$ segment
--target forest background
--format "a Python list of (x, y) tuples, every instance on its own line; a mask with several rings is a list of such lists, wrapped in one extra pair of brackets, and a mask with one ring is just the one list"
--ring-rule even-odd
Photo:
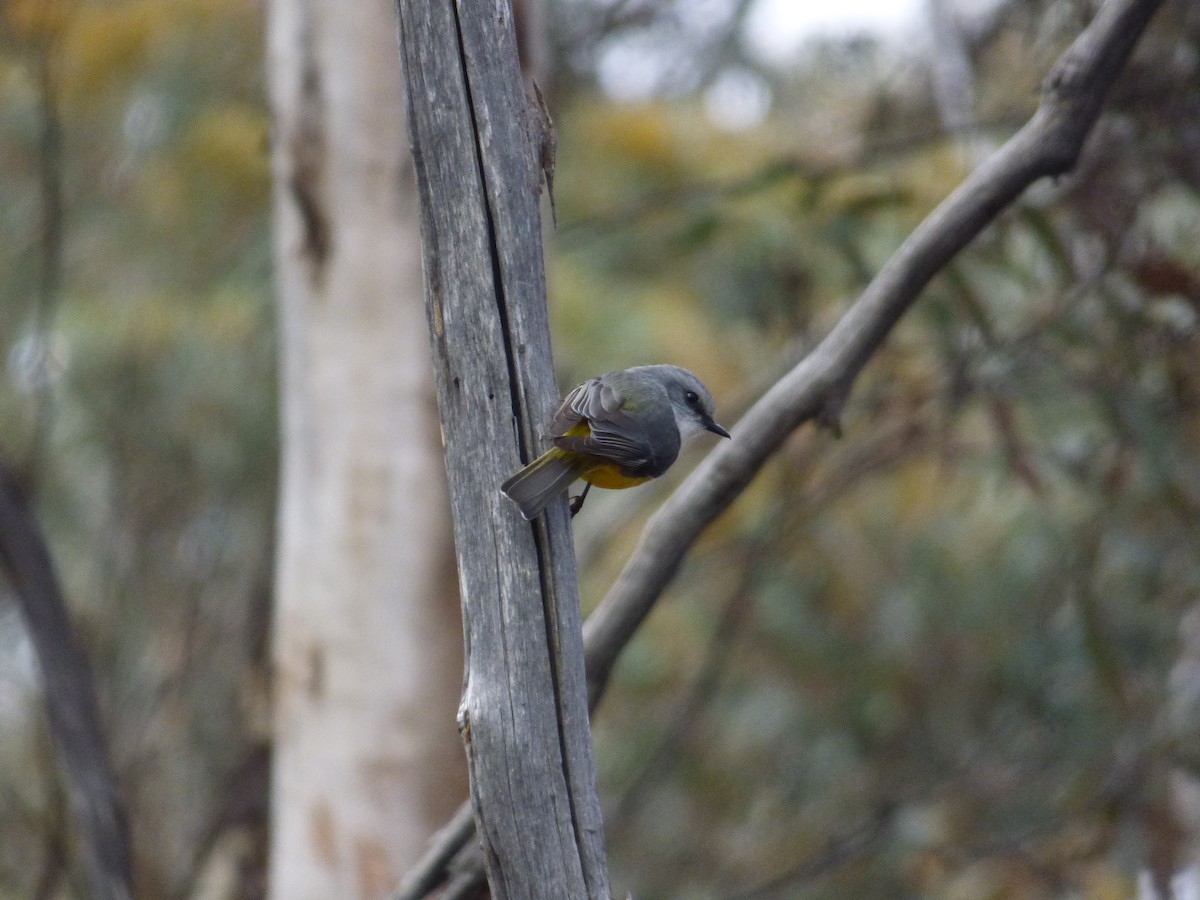
[[(1194, 864), (1200, 829), (1200, 414), (1200, 9), (1179, 0), (1163, 7), (1121, 79), (1075, 173), (1030, 192), (939, 276), (865, 371), (843, 414), (843, 435), (804, 428), (706, 535), (622, 661), (594, 724), (613, 885), (638, 897), (1123, 896)], [(250, 0), (15, 0), (4, 5), (0, 63), (0, 458), (17, 475), (44, 529), (94, 673), (109, 747), (129, 812), (140, 892), (149, 897), (260, 897), (270, 862), (272, 723), (270, 681), (280, 473), (280, 344), (272, 275), (271, 134), (264, 9)], [(918, 40), (829, 37), (780, 56), (752, 41), (755, 3), (546, 2), (538, 77), (557, 126), (556, 223), (545, 235), (559, 384), (634, 364), (666, 360), (695, 370), (713, 390), (725, 425), (822, 336), (911, 229), (1036, 107), (1041, 78), (1091, 15), (1090, 4), (1012, 0), (980, 8), (935, 1)], [(0, 581), (0, 896), (87, 896), (87, 875), (39, 689), (38, 669), (9, 588)], [(614, 580), (649, 515), (680, 474), (638, 491), (591, 497), (576, 526), (586, 612)], [(462, 754), (447, 752), (439, 778), (461, 785)], [(455, 681), (440, 715), (453, 728)]]

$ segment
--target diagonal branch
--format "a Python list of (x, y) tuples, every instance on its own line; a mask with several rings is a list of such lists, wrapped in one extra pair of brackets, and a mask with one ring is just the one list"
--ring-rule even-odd
[(1108, 89), (1162, 0), (1110, 0), (1053, 67), (1045, 85), (1042, 103), (1030, 121), (931, 213), (891, 257), (857, 301), (816, 349), (762, 396), (736, 425), (733, 440), (722, 444), (697, 467), (648, 522), (636, 550), (612, 588), (585, 624), (589, 687), (593, 705), (602, 694), (619, 654), (678, 570), (685, 554), (703, 531), (741, 493), (764, 464), (794, 430), (812, 418), (836, 429), (843, 405), (859, 373), (931, 279), (996, 216), (1038, 179), (1071, 170), (1098, 116)]
[[(706, 527), (730, 505), (792, 432), (811, 419), (837, 429), (841, 410), (859, 373), (932, 278), (1003, 210), (1039, 179), (1068, 172), (1075, 164), (1111, 86), (1162, 0), (1108, 0), (1085, 30), (1060, 57), (1045, 82), (1041, 104), (1031, 119), (926, 218), (887, 262), (854, 305), (814, 351), (775, 384), (747, 412), (734, 429), (734, 440), (722, 444), (698, 466), (647, 523), (638, 546), (612, 588), (584, 625), (590, 707), (594, 709), (606, 687), (617, 658), (681, 566), (684, 556)], [(444, 881), (449, 853), (427, 855), (426, 861), (443, 872), (413, 871), (405, 882), (412, 885)], [(462, 846), (459, 856), (477, 851), (469, 845), (471, 820), (456, 816), (462, 827), (453, 834), (439, 833), (443, 848)], [(427, 894), (413, 891), (396, 894), (396, 900), (414, 900)]]
[(49, 721), (67, 777), (72, 805), (82, 835), (91, 876), (91, 896), (105, 900), (126, 900), (133, 896), (133, 867), (127, 816), (109, 756), (92, 676), (83, 649), (74, 633), (49, 550), (19, 486), (6, 467), (0, 463), (0, 567), (11, 584), (39, 664)]

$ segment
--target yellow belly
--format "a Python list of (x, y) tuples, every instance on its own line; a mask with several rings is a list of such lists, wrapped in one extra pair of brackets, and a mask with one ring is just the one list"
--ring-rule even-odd
[(622, 474), (617, 467), (606, 464), (601, 464), (587, 470), (581, 475), (582, 479), (597, 487), (604, 489), (621, 489), (630, 488), (644, 483), (652, 479), (646, 476), (633, 477)]
[[(599, 463), (589, 468), (584, 470), (580, 477), (594, 486), (604, 489), (626, 489), (642, 484), (652, 479), (647, 476), (629, 476), (622, 474), (617, 466), (605, 463)], [(590, 432), (590, 426), (586, 420), (577, 424), (565, 433), (573, 437), (586, 437)]]

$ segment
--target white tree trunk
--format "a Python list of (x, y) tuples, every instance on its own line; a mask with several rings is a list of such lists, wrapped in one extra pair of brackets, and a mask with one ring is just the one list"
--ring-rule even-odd
[(466, 793), (464, 760), (454, 721), (462, 671), (461, 638), (445, 486), (424, 319), (417, 211), (404, 119), (394, 6), (387, 0), (342, 4), (332, 0), (269, 0), (269, 66), (274, 117), (275, 254), (281, 323), (283, 456), (275, 631), (276, 697), (269, 895), (280, 900), (383, 897)]

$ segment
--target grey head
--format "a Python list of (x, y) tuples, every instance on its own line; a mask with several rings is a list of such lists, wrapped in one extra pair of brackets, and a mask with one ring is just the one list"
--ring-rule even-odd
[(654, 365), (631, 368), (628, 373), (645, 376), (661, 385), (666, 390), (682, 442), (706, 430), (726, 438), (730, 437), (729, 433), (715, 421), (715, 402), (710, 392), (697, 376), (685, 369), (671, 365)]

